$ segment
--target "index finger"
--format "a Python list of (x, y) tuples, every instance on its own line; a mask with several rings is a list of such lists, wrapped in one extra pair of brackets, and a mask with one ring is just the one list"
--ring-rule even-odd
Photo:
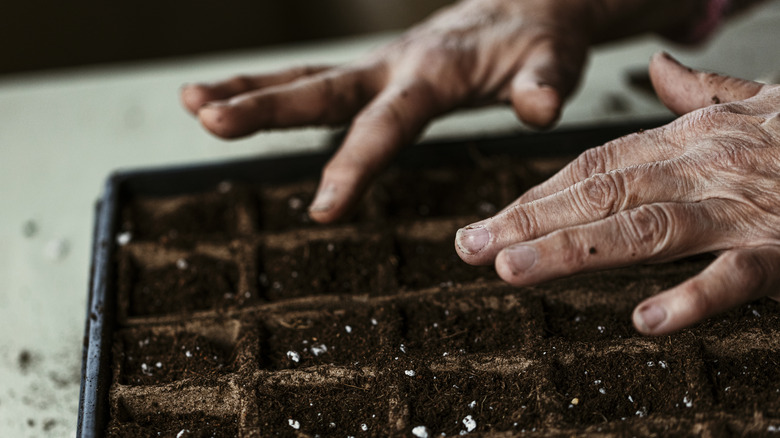
[(288, 83), (301, 78), (311, 76), (327, 70), (333, 67), (324, 66), (300, 66), (272, 73), (253, 75), (238, 75), (228, 79), (211, 83), (197, 83), (184, 85), (181, 90), (181, 102), (190, 113), (195, 114), (205, 104), (212, 101), (228, 99), (246, 92)]
[(327, 223), (338, 219), (348, 212), (361, 197), (372, 177), (387, 164), (400, 148), (412, 142), (418, 136), (433, 117), (443, 111), (430, 85), (423, 81), (416, 81), (409, 84), (395, 84), (387, 88), (356, 117), (344, 143), (325, 168), (315, 199), (309, 210), (311, 217), (318, 222)]

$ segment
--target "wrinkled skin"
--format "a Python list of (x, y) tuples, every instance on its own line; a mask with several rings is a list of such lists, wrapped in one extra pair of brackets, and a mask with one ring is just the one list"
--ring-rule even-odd
[(374, 176), (383, 168), (402, 146), (412, 143), (433, 118), (457, 108), (511, 102), (519, 118), (531, 126), (548, 127), (558, 119), (563, 101), (577, 84), (590, 42), (590, 30), (585, 27), (595, 13), (587, 3), (577, 0), (468, 0), (441, 11), (394, 42), (353, 63), (336, 67), (305, 67), (261, 76), (242, 76), (216, 83), (188, 85), (182, 91), (183, 104), (213, 133), (224, 138), (242, 137), (263, 129), (322, 124), (331, 125), (353, 122), (345, 142), (324, 170), (318, 193), (309, 211), (313, 219), (320, 222), (331, 222), (341, 217), (355, 205)]
[(724, 310), (764, 296), (780, 299), (780, 87), (689, 70), (665, 54), (655, 55), (649, 69), (655, 89), (665, 104), (682, 117), (665, 126), (624, 137), (587, 151), (549, 180), (530, 190), (496, 216), (458, 230), (455, 247), (463, 260), (476, 265), (494, 263), (501, 278), (514, 285), (528, 285), (571, 274), (641, 263), (667, 261), (703, 252), (720, 252), (719, 258), (698, 275), (639, 304), (632, 317), (638, 331), (648, 334), (668, 334)]
[[(468, 264), (495, 264), (500, 276), (513, 285), (527, 285), (578, 272), (673, 259), (701, 252), (719, 251), (720, 257), (699, 275), (638, 305), (633, 317), (637, 329), (646, 334), (665, 334), (760, 296), (779, 297), (780, 285), (780, 90), (776, 87), (691, 71), (660, 54), (651, 63), (651, 77), (662, 100), (674, 111), (685, 116), (665, 127), (624, 137), (587, 152), (547, 182), (529, 191), (498, 215), (458, 231), (455, 249)], [(183, 103), (209, 131), (222, 138), (238, 138), (263, 129), (351, 123), (346, 140), (324, 170), (310, 215), (323, 224), (339, 219), (354, 206), (370, 182), (402, 146), (412, 143), (432, 119), (453, 109), (497, 103), (510, 103), (521, 121), (535, 127), (547, 127), (558, 119), (563, 101), (577, 85), (589, 44), (648, 31), (661, 31), (686, 22), (701, 0), (464, 0), (430, 18), (394, 42), (344, 66), (310, 66), (257, 76), (240, 76), (220, 82), (184, 86), (181, 96)]]

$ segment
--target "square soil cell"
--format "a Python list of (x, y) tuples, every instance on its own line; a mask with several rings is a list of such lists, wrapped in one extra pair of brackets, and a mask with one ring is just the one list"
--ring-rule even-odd
[(464, 303), (463, 298), (452, 297), (452, 302), (447, 304), (432, 302), (422, 299), (407, 302), (402, 307), (403, 322), (402, 335), (406, 348), (411, 352), (417, 351), (425, 353), (435, 352), (437, 356), (459, 354), (482, 353), (522, 349), (534, 345), (540, 334), (541, 316), (538, 305), (535, 306), (531, 299), (521, 300), (520, 304), (507, 308), (502, 297), (491, 297), (498, 302), (492, 306), (488, 306), (473, 297)]
[(314, 240), (303, 243), (289, 252), (281, 249), (265, 248), (260, 250), (259, 286), (265, 293), (265, 298), (270, 301), (274, 301), (307, 296), (329, 294), (359, 294), (380, 295), (395, 290), (394, 257), (389, 239), (377, 241), (367, 239), (360, 241), (338, 240)]
[(259, 298), (238, 290), (239, 272), (236, 263), (200, 255), (180, 259), (175, 262), (159, 268), (144, 268), (140, 263), (129, 260), (120, 267), (120, 286), (129, 289), (128, 316), (142, 316), (185, 313), (193, 311), (241, 306), (249, 302), (256, 302)]
[(400, 239), (396, 242), (399, 256), (398, 269), (398, 281), (400, 289), (413, 290), (434, 287), (444, 287), (477, 281), (481, 279), (493, 280), (498, 278), (493, 266), (472, 266), (465, 263), (456, 253), (454, 247), (454, 233), (451, 240), (439, 241)]
[(294, 316), (281, 316), (277, 319), (268, 323), (264, 330), (268, 335), (261, 344), (261, 368), (278, 369), (304, 368), (316, 365), (331, 364), (339, 366), (363, 366), (376, 364), (390, 355), (394, 346), (390, 345), (392, 338), (388, 337), (393, 323), (367, 309), (324, 311), (320, 313)]
[(241, 233), (239, 221), (243, 210), (244, 216), (251, 216), (256, 207), (245, 189), (227, 185), (223, 189), (181, 197), (159, 198), (141, 198), (130, 200), (121, 212), (120, 232), (128, 232), (133, 240), (148, 240), (175, 243), (195, 236), (201, 240), (228, 239)]
[(705, 364), (714, 387), (715, 402), (727, 411), (742, 413), (747, 412), (762, 412), (769, 413), (772, 418), (780, 419), (780, 359), (777, 355), (776, 351), (756, 349), (742, 352), (735, 356), (717, 356), (709, 353), (705, 358)]
[(351, 380), (340, 383), (305, 386), (261, 385), (256, 392), (259, 407), (260, 429), (260, 436), (304, 436), (377, 437), (388, 436), (388, 397), (384, 392), (388, 390), (374, 385), (374, 379), (369, 378), (365, 381)]
[(529, 432), (540, 425), (542, 419), (537, 404), (537, 390), (529, 369), (520, 373), (502, 374), (479, 371), (434, 371), (427, 369), (417, 369), (412, 377), (407, 370), (402, 377), (405, 382), (403, 391), (409, 395), (408, 399), (410, 416), (407, 433), (425, 428), (429, 436), (454, 436), (470, 433), (476, 434), (490, 432), (512, 432), (516, 433)]
[(118, 418), (114, 417), (107, 427), (106, 437), (114, 438), (159, 437), (170, 438), (233, 438), (238, 436), (239, 429), (237, 416), (211, 416), (200, 413), (184, 415), (168, 415), (158, 412), (154, 406), (155, 402), (151, 402), (148, 414), (132, 416), (126, 413), (120, 414)]
[(460, 169), (437, 169), (418, 171), (390, 171), (375, 188), (374, 194), (379, 203), (384, 206), (384, 215), (389, 220), (404, 220), (453, 216), (475, 215), (483, 217), (495, 214), (507, 200), (502, 190), (504, 186), (495, 173), (468, 168)]
[(641, 336), (633, 326), (630, 310), (618, 310), (613, 307), (594, 305), (582, 309), (578, 309), (563, 301), (556, 301), (548, 299), (543, 299), (543, 305), (545, 317), (545, 333), (548, 338), (557, 338), (571, 342), (586, 342), (611, 341), (637, 337)]
[(127, 385), (151, 385), (168, 383), (186, 379), (207, 380), (232, 371), (234, 358), (233, 346), (223, 344), (194, 333), (179, 331), (168, 333), (156, 333), (152, 331), (121, 331), (117, 336), (119, 342), (115, 343), (114, 359), (119, 365), (119, 383)]
[(594, 352), (570, 358), (571, 363), (566, 364), (553, 360), (552, 380), (555, 387), (554, 402), (556, 411), (560, 412), (564, 423), (579, 427), (587, 425), (627, 421), (657, 415), (686, 418), (708, 409), (711, 402), (708, 388), (704, 388), (699, 381), (701, 359), (694, 353), (697, 347), (681, 346), (681, 350), (687, 350), (687, 354), (615, 352), (601, 354)]
[(309, 227), (315, 225), (308, 214), (308, 207), (313, 199), (317, 185), (317, 181), (309, 181), (305, 183), (296, 184), (291, 187), (273, 188), (261, 188), (256, 191), (257, 202), (260, 210), (260, 228), (265, 231), (276, 232)]

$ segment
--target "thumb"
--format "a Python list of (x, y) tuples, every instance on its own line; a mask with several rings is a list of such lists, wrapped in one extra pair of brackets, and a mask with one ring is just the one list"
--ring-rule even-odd
[(683, 65), (665, 52), (659, 52), (652, 57), (649, 68), (650, 77), (655, 90), (662, 102), (672, 111), (680, 115), (715, 104), (744, 100), (754, 96), (762, 89), (763, 84), (747, 80), (694, 70)]
[(560, 116), (562, 104), (578, 83), (586, 55), (586, 50), (578, 46), (554, 41), (546, 41), (537, 45), (528, 55), (526, 60), (515, 75), (511, 83), (511, 101), (518, 118), (529, 125), (538, 128), (547, 128), (556, 122)]

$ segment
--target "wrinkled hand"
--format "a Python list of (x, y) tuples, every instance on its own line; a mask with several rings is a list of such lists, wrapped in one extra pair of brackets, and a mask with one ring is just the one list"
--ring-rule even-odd
[(586, 152), (546, 182), (534, 188), (497, 215), (458, 231), (455, 247), (462, 258), (470, 264), (494, 264), (500, 276), (513, 285), (528, 285), (575, 273), (623, 266), (643, 262), (661, 262), (705, 252), (721, 252), (718, 258), (701, 273), (679, 285), (642, 302), (632, 314), (636, 329), (647, 334), (670, 333), (727, 309), (763, 296), (780, 298), (780, 86), (763, 84), (689, 70), (664, 53), (654, 56), (650, 68), (653, 84), (664, 103), (677, 114), (686, 114), (665, 127), (626, 136)]
[(320, 222), (330, 222), (344, 215), (358, 200), (373, 176), (386, 165), (399, 148), (414, 141), (431, 119), (455, 108), (510, 101), (519, 118), (531, 126), (547, 127), (558, 119), (562, 103), (578, 82), (591, 38), (586, 27), (593, 24), (594, 5), (578, 0), (466, 0), (437, 14), (396, 41), (357, 62), (337, 67), (306, 67), (260, 76), (241, 76), (223, 82), (187, 86), (181, 91), (184, 104), (212, 133), (225, 138), (241, 137), (263, 129), (323, 124), (332, 125), (354, 121), (343, 145), (324, 170), (318, 193), (310, 209), (311, 217)]

